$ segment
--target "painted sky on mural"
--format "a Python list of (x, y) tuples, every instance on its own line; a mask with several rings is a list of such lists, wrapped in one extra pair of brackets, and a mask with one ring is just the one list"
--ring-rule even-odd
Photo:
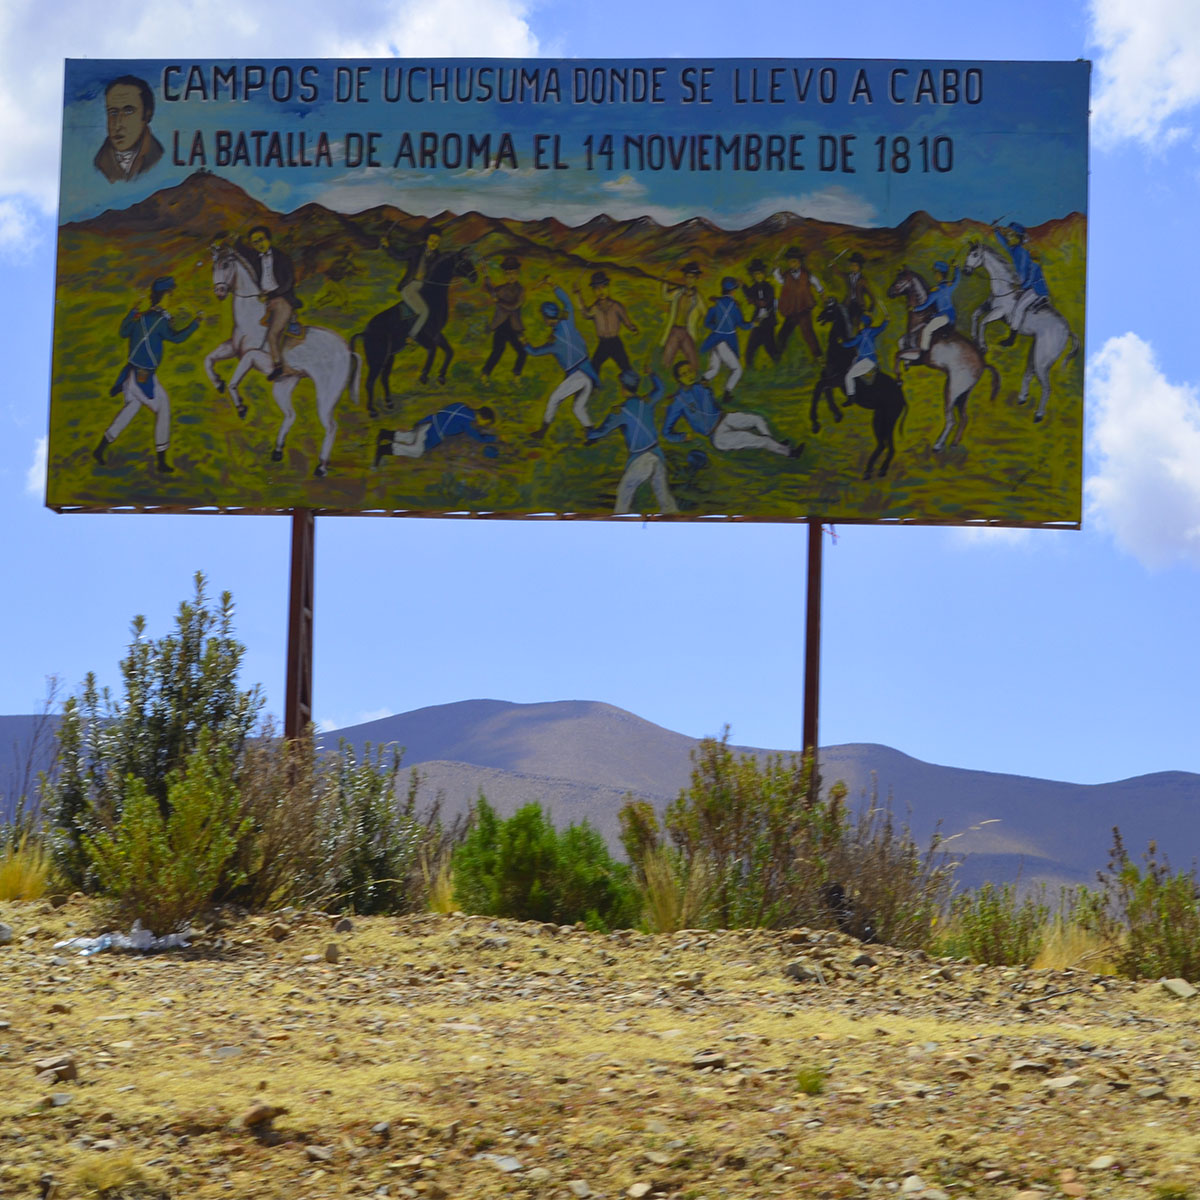
[[(405, 2), (165, 3), (122, 16), (73, 0), (48, 9), (29, 0), (8, 0), (0, 12), (0, 248), (5, 376), (0, 463), (9, 582), (0, 603), (5, 650), (0, 712), (34, 711), (51, 673), (73, 687), (90, 668), (110, 684), (134, 612), (163, 632), (197, 568), (236, 596), (248, 678), (264, 683), (272, 710), (281, 710), (289, 527), (285, 518), (55, 516), (41, 508), (64, 57), (375, 57), (388, 55), (617, 57), (794, 56), (874, 58), (1094, 60), (1088, 295), (1089, 407), (1085, 530), (997, 534), (929, 529), (842, 528), (826, 555), (822, 742), (880, 741), (932, 762), (1089, 782), (1172, 768), (1200, 771), (1200, 641), (1194, 633), (1200, 586), (1200, 384), (1194, 337), (1195, 198), (1200, 176), (1200, 11), (1192, 0), (1013, 0), (1003, 12), (917, 11), (869, 0), (848, 9), (823, 3), (738, 8), (711, 1), (581, 6), (560, 0), (412, 0)], [(715, 732), (728, 721), (738, 742), (793, 748), (800, 740), (805, 532), (802, 528), (330, 519), (317, 525), (316, 712), (330, 726), (461, 698), (604, 700), (691, 735)]]
[[(406, 69), (382, 60), (254, 60), (232, 63), (177, 60), (73, 61), (64, 114), (62, 218), (77, 221), (144, 198), (203, 165), (231, 178), (263, 204), (289, 212), (309, 202), (352, 215), (397, 199), (396, 184), (403, 184), (402, 208), (422, 216), (462, 211), (465, 191), (473, 209), (500, 218), (586, 220), (603, 211), (616, 218), (652, 215), (664, 225), (702, 216), (726, 228), (744, 228), (781, 210), (864, 227), (897, 224), (919, 207), (942, 221), (1004, 218), (1034, 225), (1085, 209), (1086, 147), (1078, 137), (1078, 115), (1087, 105), (1088, 72), (1082, 64), (914, 60), (901, 63), (830, 58), (797, 60), (631, 59), (618, 64), (624, 80), (614, 81), (603, 64), (548, 59), (504, 66), (500, 60), (414, 60)], [(621, 135), (778, 133), (801, 135), (800, 171), (721, 169), (705, 177), (692, 170), (622, 171)], [(128, 73), (145, 78), (160, 98), (151, 125), (168, 152), (154, 171), (115, 190), (90, 164), (104, 133), (103, 89), (109, 80)], [(465, 169), (392, 167), (400, 133), (446, 133), (513, 134), (516, 165)], [(309, 166), (264, 165), (253, 132), (286, 129), (305, 135)], [(904, 172), (877, 169), (876, 138), (907, 135), (913, 155)], [(249, 163), (224, 171), (216, 153), (220, 131), (248, 136)], [(533, 169), (532, 133), (559, 136), (557, 169)], [(944, 170), (921, 169), (917, 144), (921, 138), (949, 140)], [(615, 168), (597, 154), (585, 161), (584, 138), (616, 137)], [(850, 138), (847, 161), (818, 146), (821, 134)], [(360, 162), (366, 131), (379, 131), (377, 167)], [(329, 165), (314, 162), (314, 148), (322, 132), (332, 142)], [(303, 157), (296, 142), (283, 162)], [(347, 137), (359, 137), (347, 155)]]

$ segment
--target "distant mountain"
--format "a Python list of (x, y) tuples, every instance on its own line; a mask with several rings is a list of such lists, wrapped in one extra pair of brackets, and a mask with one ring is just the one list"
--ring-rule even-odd
[[(470, 247), (478, 258), (493, 261), (511, 253), (561, 278), (564, 272), (601, 268), (631, 278), (662, 278), (693, 258), (707, 270), (712, 264), (758, 256), (777, 264), (788, 246), (827, 253), (836, 260), (857, 249), (873, 261), (910, 253), (931, 239), (989, 237), (987, 225), (973, 219), (942, 223), (923, 211), (913, 212), (894, 228), (863, 228), (779, 211), (746, 228), (728, 231), (700, 217), (665, 226), (647, 215), (619, 220), (604, 213), (572, 227), (553, 217), (531, 220), (489, 217), (476, 211), (444, 212), (433, 218), (443, 229), (447, 246)], [(204, 168), (124, 210), (108, 210), (95, 217), (63, 226), (64, 246), (71, 252), (88, 246), (95, 250), (116, 240), (130, 247), (147, 246), (159, 260), (204, 254), (212, 240), (263, 222), (273, 229), (277, 242), (300, 253), (299, 274), (307, 280), (323, 275), (337, 280), (354, 273), (357, 256), (377, 249), (382, 234), (399, 243), (415, 240), (429, 219), (386, 204), (346, 215), (311, 202), (291, 213), (275, 213), (233, 183)], [(1079, 237), (1085, 218), (1074, 213), (1029, 230), (1032, 245), (1059, 245)]]
[[(1113, 825), (1120, 826), (1128, 851), (1137, 858), (1154, 839), (1178, 868), (1187, 869), (1200, 853), (1200, 774), (1164, 772), (1106, 784), (1084, 785), (929, 764), (879, 744), (850, 744), (822, 748), (819, 762), (825, 785), (844, 780), (855, 803), (891, 797), (898, 822), (908, 824), (922, 848), (939, 826), (950, 850), (965, 857), (958, 874), (963, 888), (985, 881), (1058, 884), (1091, 883), (1106, 863)], [(366, 744), (402, 746), (404, 767), (419, 769), (422, 802), (442, 794), (446, 813), (464, 812), (481, 791), (505, 815), (532, 799), (543, 803), (559, 826), (587, 819), (619, 850), (619, 810), (631, 794), (662, 810), (688, 784), (696, 739), (673, 732), (606, 703), (581, 701), (521, 704), (492, 700), (473, 700), (419, 709), (322, 735), (323, 746), (334, 749), (342, 738), (361, 751)], [(0, 816), (9, 816), (15, 799), (53, 762), (52, 725), (34, 716), (0, 717)], [(734, 746), (736, 753), (766, 756), (768, 749)]]
[[(908, 824), (923, 847), (938, 827), (953, 852), (966, 856), (958, 875), (964, 887), (987, 880), (1050, 884), (1091, 883), (1106, 863), (1113, 825), (1119, 825), (1130, 852), (1139, 856), (1152, 838), (1185, 870), (1200, 851), (1200, 775), (1170, 771), (1102, 785), (1082, 785), (928, 764), (882, 745), (854, 744), (823, 748), (819, 764), (826, 786), (842, 779), (858, 803), (877, 793), (882, 802), (891, 796), (898, 819)], [(688, 783), (695, 739), (670, 731), (607, 704), (577, 701), (537, 704), (477, 700), (416, 710), (327, 735), (327, 743), (341, 737), (354, 745), (394, 743), (405, 748), (404, 765), (418, 767), (424, 778), (421, 795), (430, 799), (441, 791), (448, 811), (462, 811), (481, 790), (505, 814), (531, 799), (542, 801), (560, 825), (587, 817), (616, 848), (619, 809), (630, 792), (662, 809)], [(765, 756), (768, 750), (735, 746), (738, 752)]]

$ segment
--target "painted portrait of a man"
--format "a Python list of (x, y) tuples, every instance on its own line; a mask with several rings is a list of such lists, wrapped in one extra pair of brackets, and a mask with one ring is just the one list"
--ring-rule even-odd
[(148, 84), (138, 77), (127, 75), (111, 80), (105, 90), (107, 137), (94, 159), (94, 165), (111, 182), (132, 180), (151, 168), (162, 158), (164, 148), (149, 129), (154, 110), (154, 96)]

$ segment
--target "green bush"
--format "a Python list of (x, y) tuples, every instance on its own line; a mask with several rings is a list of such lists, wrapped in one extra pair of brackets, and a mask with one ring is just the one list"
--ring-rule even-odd
[[(924, 946), (930, 938), (934, 917), (944, 908), (951, 885), (951, 870), (936, 834), (928, 850), (921, 852), (905, 827), (897, 827), (890, 805), (872, 800), (855, 813), (846, 806), (847, 788), (838, 782), (823, 795), (807, 758), (735, 756), (728, 745), (728, 729), (720, 739), (704, 739), (694, 753), (690, 784), (665, 811), (661, 825), (649, 804), (633, 800), (621, 810), (622, 841), (651, 908), (661, 908), (670, 922), (679, 905), (661, 868), (665, 854), (678, 888), (701, 880), (693, 906), (707, 925), (725, 927), (848, 924), (853, 933), (874, 935), (895, 945)], [(839, 883), (854, 912), (831, 912), (828, 888)]]
[(326, 805), (332, 819), (329, 835), (329, 907), (337, 910), (348, 908), (360, 914), (405, 913), (426, 908), (432, 864), (443, 861), (462, 834), (466, 823), (457, 821), (444, 829), (440, 817), (440, 797), (420, 816), (416, 806), (420, 777), (415, 770), (410, 774), (407, 795), (402, 806), (395, 795), (402, 753), (367, 746), (361, 759), (345, 741), (327, 762), (326, 787), (328, 794)]
[(466, 912), (569, 924), (581, 921), (598, 930), (630, 926), (636, 922), (639, 905), (628, 867), (613, 860), (600, 834), (587, 823), (569, 826), (560, 835), (538, 803), (528, 803), (506, 820), (500, 818), (482, 794), (474, 809), (471, 828), (453, 854), (452, 865), (456, 901)]
[(131, 776), (136, 779), (166, 819), (170, 808), (169, 790), (195, 752), (203, 733), (213, 752), (225, 756), (234, 779), (263, 703), (259, 688), (240, 689), (237, 677), (246, 648), (233, 636), (233, 599), (226, 591), (215, 608), (209, 604), (203, 573), (195, 574), (193, 600), (180, 605), (173, 633), (158, 639), (147, 638), (145, 619), (138, 615), (132, 623), (133, 640), (119, 665), (122, 685), (120, 698), (97, 686), (95, 676), (89, 673), (79, 696), (67, 699), (58, 732), (57, 773), (43, 788), (42, 807), (53, 827), (56, 866), (72, 886), (89, 886), (94, 862), (84, 851), (84, 842), (119, 826)]
[(141, 779), (131, 773), (127, 778), (119, 818), (111, 829), (82, 837), (82, 845), (101, 891), (109, 896), (121, 918), (139, 919), (146, 928), (160, 935), (178, 930), (210, 901), (248, 823), (241, 816), (227, 751), (212, 749), (213, 736), (203, 731), (196, 748), (181, 769), (172, 772), (167, 782), (167, 815)]
[(1018, 902), (1016, 885), (1009, 883), (997, 886), (986, 882), (979, 889), (956, 896), (951, 905), (948, 932), (938, 939), (938, 948), (944, 954), (967, 957), (976, 962), (992, 965), (1031, 965), (1042, 947), (1042, 932), (1051, 911), (1044, 901), (1044, 888), (1035, 895), (1026, 895)]
[(1098, 928), (1108, 945), (1118, 971), (1130, 978), (1180, 977), (1192, 980), (1200, 978), (1200, 896), (1195, 865), (1190, 872), (1173, 872), (1165, 855), (1160, 858), (1156, 843), (1150, 842), (1141, 868), (1129, 858), (1118, 827), (1113, 828), (1113, 843), (1107, 870), (1098, 874), (1105, 898), (1094, 914)]

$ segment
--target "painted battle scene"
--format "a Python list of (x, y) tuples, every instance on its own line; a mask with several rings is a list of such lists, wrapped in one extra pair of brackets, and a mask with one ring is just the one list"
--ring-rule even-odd
[[(203, 170), (133, 206), (62, 227), (60, 242), (56, 348), (48, 504), (69, 507), (162, 506), (608, 515), (622, 513), (1026, 523), (1079, 520), (1085, 219), (1079, 213), (1026, 230), (1015, 222), (939, 222), (918, 211), (896, 228), (856, 228), (780, 213), (748, 229), (724, 230), (700, 218), (666, 227), (653, 220), (518, 221), (447, 212), (429, 220), (386, 205), (349, 216), (311, 205), (288, 215), (272, 211), (217, 174)], [(285, 326), (276, 333), (256, 268), (266, 247), (289, 296)], [(139, 344), (170, 414), (127, 399)]]
[(643, 61), (328, 60), (267, 62), (67, 61), (47, 501), (52, 507), (544, 515), (1078, 525), (1080, 519), (1086, 226), (1087, 63), (711, 60)]

